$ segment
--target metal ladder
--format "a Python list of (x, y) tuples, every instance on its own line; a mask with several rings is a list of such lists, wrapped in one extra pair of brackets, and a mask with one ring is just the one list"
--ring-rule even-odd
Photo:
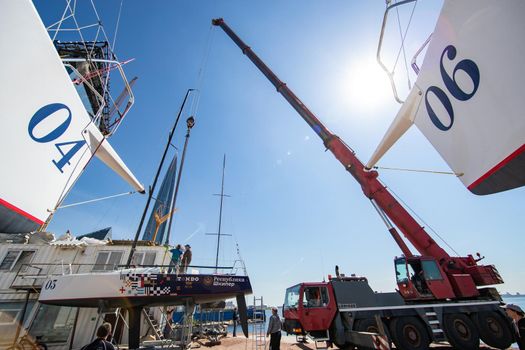
[(252, 343), (252, 349), (255, 348), (255, 350), (266, 350), (266, 341), (265, 318), (265, 313), (263, 301), (263, 297), (258, 298), (254, 296), (253, 306), (252, 327), (252, 337), (254, 341)]
[(156, 340), (160, 340), (164, 339), (163, 333), (157, 321), (154, 317), (149, 308), (143, 308), (142, 310), (145, 319), (152, 330)]
[(326, 332), (324, 336), (320, 337), (314, 337), (310, 334), (307, 334), (308, 338), (309, 338), (314, 342), (315, 348), (317, 350), (327, 350), (328, 348), (328, 342), (330, 341), (329, 330), (324, 331)]
[[(126, 329), (129, 329), (129, 326), (126, 321), (124, 316), (121, 311), (123, 310), (120, 308), (116, 308), (114, 313), (116, 318), (113, 328), (112, 332), (114, 332), (117, 330), (119, 323), (119, 321), (121, 321)], [(119, 340), (121, 340), (122, 334), (119, 334)]]
[[(193, 328), (195, 308), (195, 305), (187, 301), (184, 307), (184, 314), (181, 322), (177, 328), (176, 326), (174, 330), (178, 335), (176, 335), (177, 340), (173, 341), (172, 344), (176, 345), (182, 350), (191, 348), (191, 345), (193, 333)], [(179, 337), (177, 336), (180, 335), (180, 340)]]
[(433, 335), (435, 341), (446, 341), (446, 338), (441, 326), (440, 322), (437, 316), (437, 314), (433, 309), (429, 308), (428, 308), (423, 312), (425, 312), (425, 316), (430, 327), (432, 331)]

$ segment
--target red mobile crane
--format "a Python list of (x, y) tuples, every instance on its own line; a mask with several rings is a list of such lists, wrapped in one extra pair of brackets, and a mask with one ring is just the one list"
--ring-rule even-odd
[[(364, 277), (345, 277), (337, 272), (337, 277), (322, 283), (302, 283), (288, 289), (283, 310), (286, 328), (289, 333), (308, 335), (330, 341), (342, 347), (354, 344), (351, 334), (353, 330), (368, 331), (377, 330), (373, 317), (379, 315), (399, 349), (424, 349), (433, 341), (448, 340), (459, 349), (470, 349), (479, 347), (479, 334), (485, 343), (500, 348), (507, 348), (513, 340), (508, 321), (497, 304), (502, 300), (494, 287), (477, 288), (504, 283), (494, 265), (480, 265), (481, 256), (452, 257), (440, 246), (394, 197), (379, 180), (377, 171), (367, 170), (351, 148), (336, 135), (330, 132), (306, 106), (230, 28), (222, 19), (213, 19), (212, 24), (221, 27), (224, 31), (267, 78), (321, 139), (325, 145), (361, 186), (363, 192), (375, 208), (403, 253), (401, 257), (395, 259), (398, 293), (374, 293)], [(400, 230), (420, 255), (413, 255), (396, 228)]]

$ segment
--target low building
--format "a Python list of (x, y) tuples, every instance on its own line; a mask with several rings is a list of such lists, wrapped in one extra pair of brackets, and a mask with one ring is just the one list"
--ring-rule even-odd
[[(69, 237), (53, 241), (51, 234), (39, 233), (25, 238), (15, 235), (4, 236), (0, 238), (0, 349), (13, 343), (23, 314), (25, 314), (20, 331), (20, 337), (28, 332), (32, 339), (39, 338), (53, 350), (79, 349), (93, 339), (96, 329), (102, 322), (107, 321), (114, 325), (114, 335), (119, 343), (127, 343), (127, 330), (117, 310), (100, 310), (95, 309), (53, 306), (38, 303), (39, 292), (44, 281), (51, 275), (108, 271), (126, 263), (133, 241), (99, 240), (89, 237), (79, 240)], [(139, 241), (133, 260), (132, 266), (169, 265), (169, 254), (164, 247), (144, 241)], [(141, 336), (146, 338), (153, 333), (152, 326), (144, 319)], [(162, 320), (160, 309), (150, 310), (160, 324)]]

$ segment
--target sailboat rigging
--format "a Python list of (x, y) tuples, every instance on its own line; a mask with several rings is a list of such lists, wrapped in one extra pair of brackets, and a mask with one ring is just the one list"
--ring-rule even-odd
[(232, 236), (229, 234), (225, 234), (221, 232), (222, 225), (222, 221), (223, 203), (224, 197), (230, 197), (230, 195), (224, 194), (224, 182), (226, 155), (223, 156), (222, 172), (221, 189), (221, 193), (215, 195), (220, 197), (219, 218), (218, 225), (218, 229), (217, 233), (207, 233), (207, 235), (216, 235), (217, 237), (216, 255), (215, 262), (215, 270), (217, 273), (218, 267), (218, 263), (220, 248), (221, 236)]
[[(194, 91), (194, 89), (188, 89), (181, 105), (175, 121), (172, 128), (169, 133), (167, 142), (160, 161), (154, 178), (153, 183), (149, 189), (148, 198), (143, 212), (136, 232), (134, 238), (132, 246), (126, 265), (127, 267), (131, 266), (132, 259), (136, 249), (137, 242), (139, 238), (146, 215), (148, 211), (151, 200), (166, 156), (179, 121), (190, 93)], [(191, 116), (187, 121), (187, 125), (188, 129), (186, 139), (186, 144), (189, 137), (190, 130), (194, 125), (194, 120)]]

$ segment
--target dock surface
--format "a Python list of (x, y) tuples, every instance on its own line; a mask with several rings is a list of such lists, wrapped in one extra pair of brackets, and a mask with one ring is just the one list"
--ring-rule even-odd
[[(220, 339), (220, 344), (216, 344), (212, 346), (207, 346), (206, 342), (194, 342), (191, 348), (193, 349), (200, 348), (218, 350), (251, 350), (256, 348), (253, 340), (242, 337), (235, 337), (228, 336), (228, 337)], [(315, 350), (315, 346), (313, 342), (301, 343), (296, 342), (295, 337), (283, 335), (280, 348), (282, 350)], [(454, 349), (450, 345), (444, 344), (442, 345), (432, 345), (430, 348), (444, 350), (450, 350)], [(479, 349), (488, 350), (496, 349), (482, 344)], [(519, 349), (514, 346), (508, 349)], [(269, 344), (269, 338), (268, 336), (267, 347)], [(333, 349), (338, 349), (334, 345)]]

